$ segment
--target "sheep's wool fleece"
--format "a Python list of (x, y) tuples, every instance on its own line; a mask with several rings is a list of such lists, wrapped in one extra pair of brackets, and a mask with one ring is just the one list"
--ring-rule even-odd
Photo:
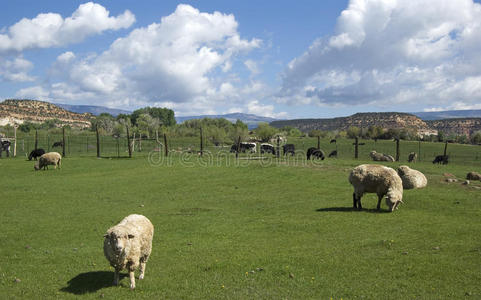
[(403, 184), (403, 188), (406, 189), (410, 189), (421, 188), (426, 187), (427, 183), (427, 179), (424, 174), (419, 171), (412, 169), (407, 166), (400, 166), (398, 169), (398, 173), (401, 178)]
[[(141, 257), (148, 258), (151, 252), (154, 228), (149, 219), (142, 215), (133, 214), (126, 217), (118, 224), (108, 229), (104, 242), (104, 254), (114, 268), (122, 269), (126, 266), (128, 262), (137, 265)], [(118, 238), (124, 238), (128, 240), (125, 249), (121, 254), (116, 254), (110, 243), (110, 236), (115, 236)], [(134, 235), (134, 238), (128, 239), (128, 235)]]
[(466, 177), (466, 179), (471, 180), (481, 180), (481, 174), (478, 173), (473, 171), (474, 172), (469, 172)]
[(402, 194), (403, 190), (401, 178), (398, 175), (394, 169), (380, 165), (364, 164), (358, 166), (351, 171), (349, 178), (349, 182), (354, 186), (354, 190), (357, 195), (361, 195), (365, 193), (376, 193), (379, 195), (384, 195), (388, 194), (388, 198), (394, 191), (400, 192), (400, 200), (402, 200)]
[(53, 165), (56, 166), (60, 164), (61, 159), (61, 155), (57, 152), (49, 152), (42, 155), (41, 155), (38, 161), (38, 169), (40, 169), (44, 167), (49, 165)]

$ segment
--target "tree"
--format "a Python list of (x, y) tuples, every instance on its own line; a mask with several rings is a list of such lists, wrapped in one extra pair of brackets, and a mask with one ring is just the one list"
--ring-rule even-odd
[(347, 130), (347, 132), (346, 133), (348, 138), (353, 138), (358, 137), (360, 133), (360, 129), (358, 127), (354, 126), (350, 126)]
[(472, 134), (470, 140), (471, 138), (471, 143), (473, 144), (477, 144), (477, 145), (481, 144), (481, 131), (478, 131)]
[(276, 134), (277, 130), (276, 128), (270, 126), (269, 124), (265, 123), (259, 123), (257, 128), (254, 131), (257, 136), (263, 141), (261, 142), (267, 142)]

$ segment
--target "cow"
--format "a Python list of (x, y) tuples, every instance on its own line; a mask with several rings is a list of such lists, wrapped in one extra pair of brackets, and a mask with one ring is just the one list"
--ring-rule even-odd
[(54, 145), (53, 143), (52, 148), (59, 147), (63, 147), (63, 142), (61, 141), (57, 141), (59, 142), (54, 142)]
[(432, 163), (435, 164), (435, 163), (440, 164), (440, 163), (444, 164), (448, 164), (448, 160), (449, 156), (447, 155), (437, 155), (433, 161)]
[(311, 156), (313, 157), (317, 157), (319, 159), (324, 160), (325, 158), (324, 152), (320, 149), (313, 147), (309, 148), (308, 147), (307, 154), (307, 160), (310, 160)]
[(284, 157), (287, 153), (291, 153), (292, 156), (296, 155), (295, 154), (295, 148), (294, 144), (287, 144), (282, 146), (283, 148), (283, 153)]
[(328, 156), (329, 158), (334, 157), (338, 158), (337, 157), (337, 150), (333, 150)]
[(241, 142), (239, 151), (238, 152), (237, 145), (238, 144), (234, 144), (231, 146), (230, 153), (239, 152), (245, 153), (248, 149), (251, 153), (255, 153), (256, 151), (256, 145), (255, 143), (251, 143)]
[(45, 150), (41, 148), (37, 149), (32, 150), (28, 157), (29, 162), (33, 157), (36, 162), (37, 158), (38, 157), (39, 157), (44, 154), (45, 154)]
[(276, 155), (275, 147), (271, 144), (266, 143), (262, 143), (260, 146), (260, 150), (261, 154), (268, 153), (273, 153), (271, 154)]

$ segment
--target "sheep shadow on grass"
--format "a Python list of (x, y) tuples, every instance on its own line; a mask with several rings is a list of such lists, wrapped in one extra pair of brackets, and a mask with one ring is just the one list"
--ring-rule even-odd
[[(71, 293), (77, 295), (82, 295), (88, 293), (93, 293), (103, 288), (114, 286), (113, 285), (114, 272), (110, 271), (96, 271), (94, 272), (90, 272), (82, 273), (76, 276), (68, 281), (68, 286), (60, 289), (60, 291), (65, 292)], [(120, 273), (120, 279), (128, 276), (129, 275)]]
[(329, 207), (325, 208), (320, 208), (315, 211), (320, 212), (358, 212), (377, 213), (390, 213), (390, 211), (385, 209), (378, 210), (375, 208), (371, 209), (361, 208), (363, 209), (358, 209), (351, 207)]

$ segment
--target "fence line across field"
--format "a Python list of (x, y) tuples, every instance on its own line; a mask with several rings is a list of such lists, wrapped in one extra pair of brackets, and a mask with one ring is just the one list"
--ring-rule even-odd
[[(73, 135), (69, 133), (52, 134), (36, 133), (11, 137), (13, 156), (26, 156), (36, 148), (43, 148), (46, 152), (57, 151), (67, 156), (110, 156), (125, 157), (129, 156), (129, 147), (132, 155), (147, 154), (152, 151), (158, 151), (166, 155), (184, 152), (196, 153), (202, 156), (206, 150), (212, 153), (222, 151), (229, 152), (230, 148), (235, 142), (215, 143), (204, 135), (201, 129), (197, 136), (184, 137), (172, 135), (165, 133), (149, 138), (135, 134), (117, 136), (89, 134)], [(436, 155), (449, 155), (450, 162), (461, 163), (479, 162), (481, 158), (481, 147), (473, 145), (438, 143), (417, 141), (391, 140), (358, 140), (356, 146), (356, 139), (343, 139), (331, 140), (326, 138), (322, 139), (317, 137), (288, 137), (288, 141), (284, 141), (278, 145), (274, 141), (273, 146), (280, 150), (278, 155), (282, 156), (282, 144), (290, 143), (295, 145), (295, 149), (304, 152), (311, 147), (319, 148), (327, 154), (336, 151), (338, 159), (352, 159), (356, 157), (363, 160), (369, 160), (369, 153), (373, 150), (399, 158), (400, 163), (406, 161), (410, 152), (416, 152), (419, 161), (432, 161)], [(259, 147), (261, 143), (257, 142), (257, 151), (260, 151)], [(236, 137), (235, 143), (243, 142)], [(242, 153), (238, 155), (246, 155)]]

